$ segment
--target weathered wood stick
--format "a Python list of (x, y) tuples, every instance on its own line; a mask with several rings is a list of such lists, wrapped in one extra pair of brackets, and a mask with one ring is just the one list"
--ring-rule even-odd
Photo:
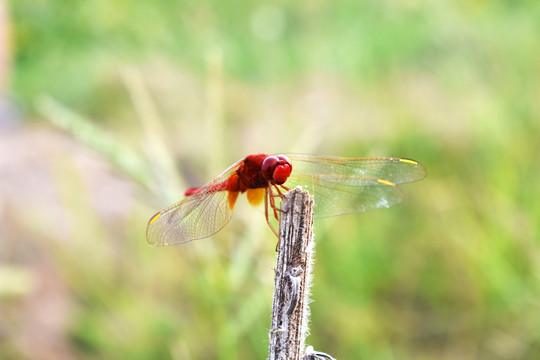
[(305, 340), (308, 330), (308, 320), (309, 316), (308, 299), (311, 282), (311, 273), (313, 242), (313, 197), (306, 192), (296, 188), (284, 194), (282, 213), (279, 228), (280, 235), (277, 266), (275, 270), (275, 284), (270, 335), (270, 343), (269, 360), (302, 360), (305, 348)]

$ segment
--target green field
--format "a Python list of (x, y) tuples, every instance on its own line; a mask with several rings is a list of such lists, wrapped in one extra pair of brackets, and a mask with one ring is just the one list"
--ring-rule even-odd
[(155, 212), (182, 198), (184, 189), (207, 182), (237, 160), (251, 153), (301, 153), (346, 156), (395, 156), (415, 159), (425, 166), (429, 176), (420, 182), (403, 186), (405, 202), (389, 209), (315, 220), (316, 248), (308, 344), (339, 359), (540, 359), (540, 47), (540, 1), (319, 0), (294, 2), (222, 1), (137, 1), (0, 0), (0, 117), (0, 359), (267, 359), (276, 241), (262, 214), (240, 198), (230, 223), (214, 237), (177, 246), (152, 249), (145, 241), (146, 223)]

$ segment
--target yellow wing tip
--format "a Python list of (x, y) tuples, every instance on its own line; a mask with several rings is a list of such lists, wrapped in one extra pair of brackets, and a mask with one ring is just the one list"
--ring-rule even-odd
[(377, 182), (381, 183), (381, 184), (395, 187), (396, 185), (396, 184), (390, 181), (382, 179), (377, 179)]
[(162, 212), (159, 212), (152, 216), (152, 217), (149, 221), (148, 225), (150, 225), (154, 223), (160, 216), (161, 218)]
[(418, 162), (410, 159), (400, 158), (399, 161), (401, 162), (408, 163), (416, 165), (419, 164)]
[(161, 217), (162, 213), (163, 212), (159, 212), (154, 215), (151, 218), (148, 223), (148, 226), (146, 236), (147, 242), (150, 246), (154, 247), (158, 246), (157, 242), (152, 239), (152, 237), (150, 234), (150, 227), (155, 221)]

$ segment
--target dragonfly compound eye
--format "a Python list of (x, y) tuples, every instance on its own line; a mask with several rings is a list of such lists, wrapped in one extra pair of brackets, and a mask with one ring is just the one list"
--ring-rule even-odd
[(280, 161), (277, 156), (268, 156), (263, 162), (261, 168), (262, 175), (265, 179), (266, 180), (273, 180), (274, 176), (274, 172), (276, 168), (276, 167)]
[(282, 155), (278, 155), (277, 157), (279, 160), (278, 164), (277, 164), (273, 173), (273, 182), (280, 185), (286, 182), (292, 171), (292, 166), (289, 159), (286, 156)]
[(278, 155), (277, 157), (280, 161), (281, 164), (286, 164), (284, 163), (291, 165), (291, 163), (288, 157), (284, 155)]
[(290, 175), (292, 170), (292, 166), (289, 164), (279, 164), (275, 169), (273, 176), (273, 182), (276, 184), (280, 185), (286, 182), (286, 181)]

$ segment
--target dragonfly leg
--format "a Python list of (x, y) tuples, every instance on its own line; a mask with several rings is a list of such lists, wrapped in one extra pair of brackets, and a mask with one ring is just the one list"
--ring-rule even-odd
[(287, 187), (283, 185), (272, 185), (276, 190), (279, 193), (271, 196), (283, 198), (284, 195), (280, 189), (280, 186), (284, 191), (288, 191), (291, 190)]
[[(279, 187), (280, 187), (285, 191), (291, 191), (289, 190), (291, 189), (286, 186), (282, 184), (280, 184)], [(281, 192), (280, 193), (281, 195)]]
[[(269, 206), (269, 199), (271, 199), (271, 193), (270, 195), (271, 190), (266, 190), (265, 193), (265, 216), (267, 223), (271, 229), (278, 239), (278, 242), (276, 246), (276, 252), (279, 246), (279, 236), (278, 234), (272, 225), (269, 219), (268, 204)], [(271, 206), (273, 205), (271, 204), (270, 204)]]
[[(279, 217), (278, 212), (282, 212), (282, 209), (278, 208), (276, 205), (275, 199), (276, 197), (283, 198), (283, 196), (280, 192), (279, 195), (272, 194), (272, 186), (270, 186), (269, 189), (270, 195), (269, 199), (270, 205), (272, 208), (274, 212), (274, 216), (279, 222)], [(279, 193), (279, 188), (278, 191)]]

